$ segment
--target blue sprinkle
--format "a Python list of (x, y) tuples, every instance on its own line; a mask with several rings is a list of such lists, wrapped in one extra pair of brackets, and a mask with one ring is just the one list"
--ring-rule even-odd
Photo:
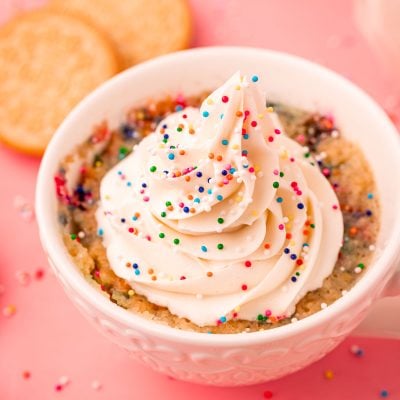
[(180, 111), (183, 110), (183, 106), (181, 105), (177, 105), (175, 108), (176, 111)]
[(285, 248), (284, 251), (285, 254), (289, 254), (290, 253), (290, 249), (289, 248)]
[(303, 209), (304, 208), (304, 204), (300, 203), (298, 203), (297, 206), (298, 209)]
[(230, 142), (226, 139), (224, 139), (221, 141), (222, 145), (228, 145), (229, 143)]
[(207, 192), (207, 193), (211, 195), (212, 193), (212, 189), (208, 189)]
[(164, 129), (168, 128), (167, 127), (167, 124), (163, 124), (162, 127)]
[(385, 398), (389, 396), (389, 392), (386, 390), (384, 389), (380, 391), (380, 396), (383, 398)]
[(200, 178), (201, 176), (202, 178), (202, 171), (201, 173), (200, 171), (196, 173), (196, 176)]
[(138, 218), (135, 216), (133, 216), (132, 219), (134, 221), (136, 221)]
[(99, 236), (102, 236), (104, 234), (104, 230), (101, 228), (99, 228), (97, 232)]
[(138, 267), (139, 267), (137, 263), (133, 263), (133, 265), (132, 265), (134, 269), (138, 269)]
[(185, 213), (189, 213), (190, 210), (189, 207), (185, 206), (183, 209), (183, 210)]
[(174, 160), (175, 156), (173, 153), (169, 153), (168, 156), (168, 157), (170, 160)]
[(294, 276), (292, 276), (291, 279), (292, 282), (296, 282), (297, 280), (298, 279)]
[(135, 269), (134, 273), (135, 271), (135, 275), (140, 275), (140, 270), (139, 269)]
[(205, 111), (202, 113), (203, 117), (207, 118), (209, 116), (209, 112), (207, 111)]
[(122, 171), (119, 170), (117, 173), (119, 174), (117, 175), (122, 175)]
[(296, 260), (297, 258), (296, 254), (291, 254), (290, 257), (292, 260)]
[(237, 171), (236, 170), (235, 168), (231, 168), (229, 172), (232, 174), (233, 174)]
[(248, 150), (242, 150), (242, 155), (247, 155), (248, 154)]
[(216, 197), (218, 201), (222, 201), (223, 200), (223, 196), (221, 195), (217, 195)]
[(227, 319), (225, 316), (221, 316), (223, 317), (220, 317), (220, 322), (224, 323), (228, 320)]
[(243, 135), (243, 139), (247, 140), (249, 137), (249, 136), (247, 133)]
[(207, 252), (207, 247), (203, 245), (202, 244), (201, 249), (203, 252)]
[(369, 199), (373, 199), (374, 195), (372, 193), (368, 193), (367, 198)]
[(224, 177), (225, 176), (228, 174), (228, 171), (224, 170), (222, 170), (221, 173)]
[(224, 118), (224, 114), (222, 114), (224, 113), (220, 114), (220, 119), (223, 119)]
[(277, 197), (276, 201), (279, 203), (282, 203), (283, 202), (283, 198), (281, 197)]
[(253, 82), (257, 82), (259, 79), (257, 75), (253, 75), (251, 79), (252, 79)]
[(127, 183), (128, 188), (129, 187), (133, 185), (132, 184), (129, 180)]
[(370, 210), (366, 210), (366, 215), (368, 216), (372, 216), (372, 211)]
[(309, 247), (309, 244), (307, 243), (303, 243), (302, 247)]
[(170, 138), (169, 137), (169, 135), (168, 134), (164, 134), (163, 138), (166, 139)]
[(200, 186), (198, 190), (201, 194), (202, 193), (204, 192), (204, 187)]
[(142, 183), (142, 187), (145, 188), (147, 187), (147, 184), (146, 183)]
[(194, 202), (199, 203), (200, 203), (200, 198), (196, 198), (195, 197)]

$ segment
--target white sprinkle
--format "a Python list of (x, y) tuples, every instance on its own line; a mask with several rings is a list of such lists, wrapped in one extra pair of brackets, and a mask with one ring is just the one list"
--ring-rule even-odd
[(370, 245), (369, 248), (370, 251), (374, 251), (376, 249), (375, 245)]
[(342, 296), (344, 296), (349, 292), (346, 290), (342, 290), (341, 292)]
[(345, 271), (345, 267), (341, 266), (343, 267), (340, 267), (340, 271), (343, 272)]
[(333, 138), (337, 138), (339, 136), (339, 132), (337, 130), (333, 130), (331, 133), (331, 135)]
[(78, 233), (78, 237), (81, 239), (83, 239), (85, 236), (85, 232), (81, 231)]
[(92, 389), (95, 390), (100, 390), (102, 386), (100, 382), (96, 380), (94, 380), (91, 385)]
[(325, 309), (327, 306), (327, 304), (325, 303), (321, 303), (320, 307), (321, 305), (321, 309)]
[(69, 377), (65, 376), (61, 376), (58, 381), (59, 384), (63, 386), (66, 386), (70, 381)]
[(298, 319), (294, 317), (291, 319), (291, 323), (297, 322), (298, 320)]
[(358, 274), (362, 272), (362, 269), (360, 267), (356, 267), (354, 270), (355, 273)]
[(31, 278), (28, 272), (20, 270), (18, 270), (17, 272), (16, 270), (15, 276), (19, 284), (23, 286), (26, 286), (30, 283), (31, 279)]

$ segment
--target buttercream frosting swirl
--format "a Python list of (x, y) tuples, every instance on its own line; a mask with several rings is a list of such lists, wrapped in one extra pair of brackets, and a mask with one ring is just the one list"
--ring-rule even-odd
[(155, 130), (134, 147), (133, 152), (108, 172), (101, 182), (99, 207), (96, 216), (111, 267), (118, 276), (126, 280), (136, 292), (147, 297), (149, 301), (168, 308), (172, 313), (185, 318), (200, 326), (220, 324), (232, 319), (256, 320), (261, 318), (273, 321), (292, 315), (297, 302), (309, 291), (320, 287), (335, 265), (343, 236), (343, 221), (335, 193), (306, 149), (285, 135), (276, 114), (266, 106), (259, 87), (258, 77), (242, 77), (238, 72), (204, 101), (200, 109), (189, 107), (168, 115)]

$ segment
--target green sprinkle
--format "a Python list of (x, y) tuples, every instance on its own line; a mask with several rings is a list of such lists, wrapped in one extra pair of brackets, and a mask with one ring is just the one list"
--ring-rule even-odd
[(174, 242), (175, 245), (179, 245), (180, 241), (178, 238), (175, 238), (173, 242)]
[(181, 126), (180, 128), (179, 126), (177, 129), (178, 132), (181, 132), (182, 130)]
[(225, 247), (224, 246), (222, 243), (218, 243), (220, 244), (217, 244), (217, 247), (220, 251), (221, 250)]
[(163, 239), (164, 237), (165, 239), (165, 234), (161, 232), (160, 234), (159, 232), (159, 238)]
[(153, 173), (157, 170), (157, 167), (153, 165), (153, 166), (150, 167), (150, 172), (154, 172)]
[(296, 272), (295, 274), (296, 276), (300, 276), (300, 272)]
[(315, 224), (310, 224), (310, 226), (313, 230), (315, 228)]
[(124, 159), (128, 154), (129, 153), (129, 149), (125, 147), (121, 147), (119, 148), (118, 159), (120, 160)]
[(284, 173), (282, 172), (280, 172), (279, 175), (280, 177), (284, 177)]
[(279, 188), (279, 182), (275, 181), (274, 183), (273, 181), (273, 187), (275, 188)]
[(308, 152), (304, 154), (305, 159), (306, 158), (309, 158), (310, 157), (310, 153)]
[(217, 221), (219, 224), (223, 224), (224, 223), (224, 219), (220, 217), (220, 218), (217, 219)]
[(77, 238), (77, 235), (75, 234), (71, 234), (70, 237), (73, 241), (74, 240)]
[(357, 266), (362, 269), (366, 268), (364, 267), (366, 266), (362, 263), (359, 263)]
[(168, 201), (164, 204), (168, 207), (172, 205), (173, 204), (169, 201)]
[(162, 213), (161, 211), (161, 217), (165, 218), (167, 214), (165, 214), (167, 213), (163, 211)]

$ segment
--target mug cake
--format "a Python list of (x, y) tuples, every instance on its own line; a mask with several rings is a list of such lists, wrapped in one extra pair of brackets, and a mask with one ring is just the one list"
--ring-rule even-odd
[(55, 178), (59, 207), (59, 220), (66, 247), (84, 277), (115, 303), (131, 312), (175, 328), (208, 333), (231, 333), (259, 331), (295, 322), (326, 307), (351, 289), (368, 266), (379, 228), (379, 206), (372, 173), (360, 149), (342, 136), (335, 125), (334, 116), (308, 112), (282, 104), (273, 104), (260, 92), (260, 76), (243, 76), (238, 72), (212, 93), (186, 97), (184, 93), (151, 100), (139, 107), (132, 107), (119, 127), (109, 127), (107, 121), (99, 121), (90, 138), (64, 159)]

